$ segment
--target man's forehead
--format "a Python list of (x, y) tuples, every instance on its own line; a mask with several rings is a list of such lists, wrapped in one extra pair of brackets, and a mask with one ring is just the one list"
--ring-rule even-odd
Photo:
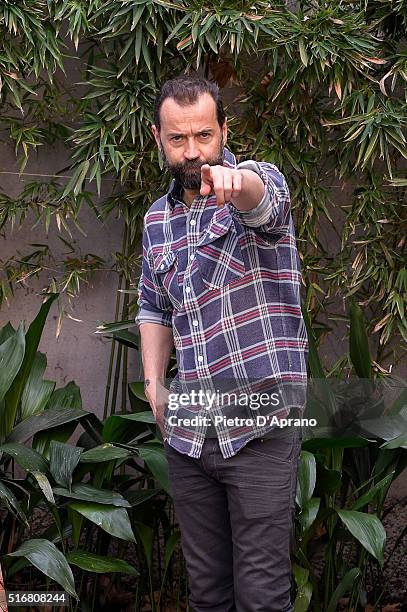
[(160, 111), (160, 116), (162, 127), (167, 131), (174, 131), (186, 129), (192, 125), (196, 128), (206, 128), (212, 125), (216, 128), (217, 120), (216, 105), (212, 97), (208, 94), (201, 94), (195, 103), (186, 105), (179, 105), (174, 98), (166, 98), (162, 104)]

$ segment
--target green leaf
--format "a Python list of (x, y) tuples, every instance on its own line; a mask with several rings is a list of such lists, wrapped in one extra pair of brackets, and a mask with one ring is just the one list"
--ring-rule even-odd
[(106, 443), (82, 453), (81, 457), (80, 459), (81, 463), (89, 463), (110, 461), (114, 459), (118, 459), (127, 458), (132, 455), (131, 451), (123, 448), (114, 446), (114, 444)]
[(306, 612), (309, 608), (310, 603), (312, 595), (312, 586), (308, 579), (309, 575), (309, 570), (297, 565), (298, 564), (293, 564), (293, 573), (294, 577), (297, 587), (297, 593), (293, 608), (294, 612)]
[(359, 512), (352, 510), (341, 510), (337, 509), (337, 513), (345, 525), (352, 534), (362, 545), (367, 551), (375, 557), (382, 567), (383, 561), (384, 549), (386, 537), (386, 533), (382, 523), (376, 515)]
[(146, 443), (143, 445), (138, 447), (138, 454), (144, 461), (150, 471), (165, 491), (169, 494), (171, 494), (169, 480), (168, 469), (168, 465), (163, 447), (151, 443)]
[(48, 502), (55, 505), (55, 501), (51, 485), (46, 475), (41, 472), (33, 471), (32, 474), (37, 481), (39, 486)]
[(383, 488), (387, 487), (391, 482), (393, 478), (395, 472), (394, 470), (389, 474), (387, 475), (381, 480), (373, 486), (364, 494), (357, 499), (353, 505), (351, 509), (353, 510), (357, 510), (371, 502)]
[(72, 565), (74, 565), (86, 571), (97, 573), (123, 573), (133, 575), (139, 575), (139, 572), (132, 566), (123, 560), (116, 558), (103, 556), (85, 551), (79, 550), (74, 552), (69, 552), (66, 556), (67, 561)]
[(129, 507), (132, 505), (119, 493), (108, 490), (100, 489), (88, 484), (77, 483), (72, 486), (71, 490), (61, 487), (54, 487), (54, 493), (70, 498), (110, 505), (121, 507)]
[(298, 473), (298, 477), (296, 495), (296, 502), (302, 510), (303, 509), (312, 496), (316, 482), (316, 463), (314, 455), (306, 451), (302, 450), (300, 454), (300, 461)]
[[(24, 334), (23, 323), (20, 323), (17, 331), (0, 345), (0, 402), (4, 402), (3, 401), (12, 384), (18, 383), (18, 375), (24, 359), (25, 349), (25, 338)], [(0, 411), (0, 441), (6, 437), (13, 427), (16, 414), (17, 404), (10, 401), (5, 403), (5, 407)]]
[(10, 323), (11, 322), (7, 322), (1, 329), (0, 327), (0, 345), (3, 344), (6, 340), (15, 335), (16, 331)]
[(360, 577), (360, 572), (359, 568), (352, 568), (343, 577), (333, 593), (326, 612), (336, 612), (340, 599), (349, 591), (353, 588), (356, 579)]
[(407, 432), (405, 432), (394, 438), (383, 443), (380, 447), (381, 448), (390, 450), (391, 449), (403, 448), (407, 449)]
[(4, 452), (13, 457), (20, 467), (29, 472), (36, 471), (42, 472), (44, 473), (48, 471), (48, 465), (45, 459), (37, 452), (31, 448), (17, 443), (9, 443), (0, 445), (0, 452)]
[(53, 477), (58, 484), (69, 489), (71, 487), (73, 471), (79, 462), (82, 451), (82, 448), (58, 442), (59, 441), (52, 440), (49, 447), (50, 457), (50, 471)]
[(69, 504), (69, 507), (97, 525), (106, 532), (118, 538), (128, 541), (135, 542), (135, 539), (127, 512), (124, 508), (118, 508), (112, 505), (105, 505), (87, 502), (74, 502)]
[(26, 419), (15, 427), (6, 440), (11, 442), (18, 441), (24, 441), (33, 436), (36, 432), (46, 430), (79, 419), (88, 414), (88, 412), (77, 408), (67, 408), (60, 407), (46, 409), (40, 414)]
[(75, 591), (74, 578), (71, 570), (64, 556), (53, 543), (44, 539), (33, 539), (25, 542), (14, 552), (5, 556), (14, 557), (25, 557), (30, 563), (36, 567), (47, 576), (63, 587), (63, 589), (76, 599), (79, 599)]
[(299, 515), (299, 520), (302, 527), (303, 531), (305, 531), (311, 527), (315, 520), (319, 509), (320, 503), (320, 498), (312, 497), (303, 506), (301, 511)]
[(29, 524), (27, 518), (23, 510), (22, 510), (19, 502), (12, 491), (0, 480), (0, 498), (9, 510), (14, 514), (15, 510), (15, 516), (20, 520), (29, 528)]
[[(59, 294), (57, 293), (51, 293), (49, 298), (43, 303), (36, 317), (30, 325), (25, 338), (25, 350), (23, 359), (20, 368), (11, 388), (8, 391), (6, 395), (6, 410), (8, 426), (5, 433), (7, 436), (13, 427), (18, 405), (19, 405), (24, 387), (28, 379), (34, 361), (45, 323), (47, 317), (52, 304)], [(19, 348), (16, 349), (19, 354), (21, 351), (21, 338)], [(23, 328), (21, 323), (18, 331), (20, 335), (20, 327)], [(12, 441), (17, 441), (14, 437)], [(0, 427), (0, 435), (2, 433)]]
[(47, 380), (43, 380), (43, 376), (45, 371), (47, 362), (45, 354), (37, 352), (21, 397), (21, 420), (40, 413), (45, 409), (50, 399), (55, 387), (55, 382)]
[(147, 562), (148, 567), (151, 573), (153, 551), (154, 531), (150, 526), (143, 524), (139, 522), (135, 522), (134, 526), (139, 537), (142, 543)]
[(144, 383), (142, 382), (134, 382), (129, 384), (129, 387), (133, 395), (144, 402), (148, 402), (147, 398), (144, 392)]
[(299, 50), (302, 63), (306, 66), (308, 65), (308, 57), (305, 45), (304, 39), (300, 37), (299, 42)]

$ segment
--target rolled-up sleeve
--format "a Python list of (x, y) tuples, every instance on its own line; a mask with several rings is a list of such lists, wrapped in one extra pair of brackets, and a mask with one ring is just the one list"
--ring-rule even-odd
[(253, 160), (248, 160), (238, 164), (236, 169), (249, 169), (255, 171), (262, 179), (265, 186), (264, 196), (257, 206), (247, 211), (238, 210), (231, 202), (230, 205), (233, 216), (241, 223), (258, 231), (270, 234), (284, 234), (289, 230), (290, 210), (291, 207), (289, 190), (284, 176), (275, 165), (267, 162), (257, 162)]
[(144, 226), (143, 233), (143, 247), (142, 268), (138, 286), (138, 298), (137, 302), (139, 309), (134, 321), (138, 327), (143, 323), (154, 323), (170, 327), (172, 327), (172, 319), (173, 307), (166, 292), (154, 270), (153, 262), (150, 253), (148, 234)]

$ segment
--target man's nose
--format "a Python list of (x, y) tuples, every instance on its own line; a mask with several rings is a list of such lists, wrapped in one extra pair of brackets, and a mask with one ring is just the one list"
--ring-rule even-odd
[(197, 158), (201, 155), (199, 149), (193, 139), (192, 139), (188, 141), (187, 147), (184, 153), (184, 155), (188, 160), (192, 160)]

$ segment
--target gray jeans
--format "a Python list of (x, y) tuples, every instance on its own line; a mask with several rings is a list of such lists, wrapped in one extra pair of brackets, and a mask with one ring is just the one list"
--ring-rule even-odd
[(189, 597), (190, 608), (195, 612), (293, 612), (290, 596), (291, 584), (291, 554), (294, 547), (294, 523), (295, 497), (301, 442), (300, 428), (292, 428), (288, 436), (260, 438), (251, 441), (234, 456), (227, 459), (222, 458), (217, 438), (206, 438), (199, 460), (180, 453), (165, 443), (175, 513), (181, 532), (181, 543), (188, 571)]

